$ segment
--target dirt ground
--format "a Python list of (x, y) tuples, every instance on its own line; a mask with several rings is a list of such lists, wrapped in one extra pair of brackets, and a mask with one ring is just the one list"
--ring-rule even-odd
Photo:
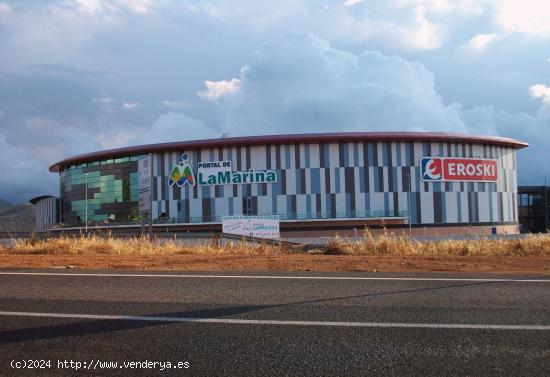
[(417, 256), (362, 256), (313, 254), (255, 255), (82, 255), (78, 256), (66, 255), (17, 254), (2, 252), (0, 256), (0, 268), (67, 268), (90, 269), (126, 269), (149, 270), (200, 271), (306, 271), (329, 272), (475, 272), (550, 274), (550, 257), (519, 257), (487, 256), (475, 257), (471, 256), (457, 257), (439, 256), (435, 257)]

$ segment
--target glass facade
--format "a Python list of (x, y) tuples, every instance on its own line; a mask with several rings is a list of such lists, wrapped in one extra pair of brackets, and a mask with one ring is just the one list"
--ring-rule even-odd
[[(88, 222), (90, 225), (130, 221), (138, 219), (138, 167), (137, 161), (144, 156), (134, 156), (91, 162), (71, 166), (60, 172), (61, 222), (66, 225), (83, 225), (86, 218), (86, 206)], [(86, 204), (86, 185), (88, 194)]]
[(526, 232), (541, 233), (550, 231), (550, 186), (520, 186), (518, 189), (519, 215), (519, 220), (522, 232)]

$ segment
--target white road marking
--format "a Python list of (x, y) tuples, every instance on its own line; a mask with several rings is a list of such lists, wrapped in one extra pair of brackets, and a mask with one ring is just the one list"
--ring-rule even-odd
[(287, 276), (265, 275), (215, 275), (193, 274), (126, 274), (104, 273), (64, 273), (42, 272), (14, 272), (0, 271), (0, 275), (17, 275), (40, 276), (61, 276), (84, 277), (134, 277), (157, 278), (208, 278), (231, 279), (286, 279), (309, 280), (364, 280), (397, 281), (436, 281), (459, 282), (511, 282), (534, 283), (550, 283), (550, 279), (524, 279), (502, 278), (440, 278), (406, 277), (364, 277), (342, 276)]
[(246, 325), (271, 325), (294, 326), (313, 326), (336, 327), (361, 327), (384, 328), (417, 328), (440, 329), (466, 329), (489, 330), (550, 330), (550, 325), (507, 325), (485, 324), (455, 324), (433, 323), (404, 323), (382, 322), (349, 322), (315, 321), (255, 320), (223, 318), (194, 318), (182, 317), (148, 316), (114, 315), (80, 314), (54, 313), (24, 312), (18, 312), (0, 311), (0, 316), (13, 316), (34, 317), (57, 318), (80, 319), (107, 320), (122, 320), (139, 321), (162, 322), (181, 322)]

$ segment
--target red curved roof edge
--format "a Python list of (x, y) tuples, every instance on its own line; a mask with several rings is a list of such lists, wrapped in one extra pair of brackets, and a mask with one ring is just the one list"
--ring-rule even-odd
[(59, 172), (60, 168), (69, 165), (104, 159), (116, 158), (155, 152), (173, 151), (185, 149), (210, 148), (267, 144), (307, 143), (322, 142), (360, 141), (372, 141), (439, 142), (470, 143), (507, 146), (519, 149), (527, 147), (527, 143), (508, 138), (502, 137), (436, 132), (342, 132), (338, 133), (319, 133), (299, 134), (267, 135), (183, 141), (134, 146), (100, 151), (70, 157), (62, 160), (49, 167), (50, 172)]

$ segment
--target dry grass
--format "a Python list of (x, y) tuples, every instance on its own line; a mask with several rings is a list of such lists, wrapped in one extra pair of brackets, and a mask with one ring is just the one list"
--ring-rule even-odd
[(242, 241), (221, 243), (219, 239), (213, 238), (197, 244), (189, 245), (174, 239), (149, 239), (145, 237), (138, 237), (121, 239), (110, 237), (102, 237), (94, 235), (84, 236), (63, 237), (40, 240), (32, 238), (26, 239), (14, 239), (12, 247), (8, 248), (8, 252), (27, 254), (68, 255), (95, 255), (99, 254), (120, 255), (127, 255), (131, 254), (144, 255), (198, 254), (253, 255), (274, 255), (288, 252), (285, 248), (281, 246), (262, 243), (253, 244)]
[(461, 240), (421, 241), (412, 240), (405, 236), (395, 236), (385, 231), (383, 235), (374, 238), (368, 228), (364, 233), (363, 238), (357, 241), (346, 241), (338, 237), (327, 244), (326, 253), (338, 255), (395, 255), (406, 256), (410, 255), (427, 256), (533, 256), (550, 256), (550, 234), (530, 235), (521, 239), (491, 239)]
[[(199, 244), (187, 245), (183, 241), (172, 239), (149, 239), (144, 237), (121, 239), (91, 235), (84, 236), (52, 238), (43, 240), (34, 238), (13, 240), (13, 246), (3, 249), (0, 245), (0, 251), (4, 253), (62, 255), (164, 255), (187, 254), (249, 255), (278, 255), (301, 251), (282, 245), (269, 245), (265, 243), (250, 243), (242, 241), (221, 243), (217, 237)], [(412, 240), (405, 236), (399, 237), (387, 232), (380, 236), (374, 237), (367, 228), (362, 239), (355, 241), (350, 241), (337, 237), (315, 252), (333, 255), (383, 255), (406, 256), (550, 256), (550, 235), (532, 235), (518, 240), (496, 239), (426, 241)]]

